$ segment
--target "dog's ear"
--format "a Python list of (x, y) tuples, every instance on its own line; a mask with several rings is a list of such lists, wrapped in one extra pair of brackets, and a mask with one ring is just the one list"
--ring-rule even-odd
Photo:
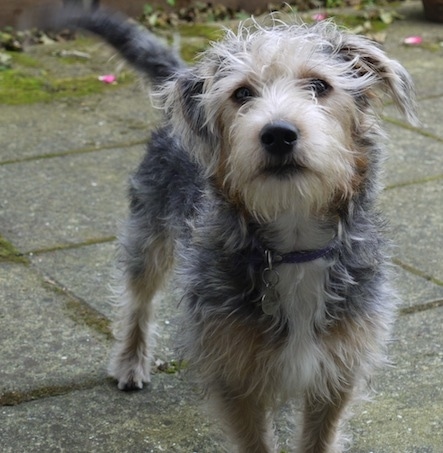
[(178, 92), (178, 99), (184, 120), (195, 134), (201, 136), (207, 136), (207, 131), (206, 116), (201, 101), (203, 93), (204, 81), (199, 78), (191, 76), (187, 75), (182, 77), (179, 77), (176, 83), (176, 88)]
[(416, 113), (415, 96), (415, 92), (413, 82), (410, 76), (404, 67), (398, 62), (387, 57), (385, 53), (379, 48), (377, 44), (364, 37), (350, 34), (346, 34), (338, 47), (338, 51), (339, 55), (351, 64), (354, 76), (360, 78), (363, 82), (363, 94), (370, 98), (376, 97), (375, 90), (381, 89), (394, 103), (410, 123), (414, 125), (418, 124)]
[(171, 118), (173, 125), (180, 124), (180, 135), (185, 134), (191, 134), (202, 139), (208, 139), (210, 135), (210, 131), (211, 127), (208, 123), (208, 116), (205, 110), (203, 100), (205, 79), (196, 74), (191, 70), (187, 70), (177, 74), (176, 78), (166, 83), (157, 93), (161, 104), (164, 108), (167, 117)]
[(204, 103), (205, 78), (192, 69), (189, 69), (178, 74), (176, 78), (166, 83), (159, 91), (162, 106), (167, 117), (170, 121), (171, 129), (194, 158), (201, 163), (208, 172), (212, 171), (213, 166), (217, 160), (217, 152), (219, 145), (218, 136), (215, 127), (207, 113)]

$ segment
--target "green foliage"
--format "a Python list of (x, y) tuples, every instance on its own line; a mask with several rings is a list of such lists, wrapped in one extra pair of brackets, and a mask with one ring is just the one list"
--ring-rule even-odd
[(328, 8), (336, 8), (343, 7), (345, 4), (344, 0), (325, 0), (325, 7)]
[[(145, 16), (150, 15), (154, 13), (156, 8), (151, 4), (150, 3), (146, 3), (143, 7), (143, 13)], [(173, 7), (177, 6), (176, 5), (176, 0), (165, 0), (165, 2), (168, 6)]]
[(168, 362), (162, 362), (157, 365), (157, 370), (160, 372), (168, 374), (174, 374), (179, 373), (179, 372), (187, 367), (187, 365), (186, 361), (182, 361), (172, 360)]
[(143, 15), (147, 16), (153, 13), (154, 9), (154, 7), (150, 4), (145, 4), (143, 7)]

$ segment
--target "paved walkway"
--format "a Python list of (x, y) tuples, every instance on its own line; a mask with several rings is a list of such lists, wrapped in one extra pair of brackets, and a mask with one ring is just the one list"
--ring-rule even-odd
[[(176, 452), (221, 453), (221, 434), (201, 412), (198, 392), (179, 374), (155, 373), (152, 391), (121, 393), (105, 374), (110, 341), (109, 326), (112, 310), (109, 299), (118, 220), (125, 216), (125, 183), (128, 173), (136, 166), (154, 117), (137, 83), (96, 95), (51, 103), (0, 107), (0, 233), (4, 240), (0, 247), (0, 450), (5, 453), (52, 452), (100, 452), (107, 453)], [(398, 285), (404, 299), (391, 350), (395, 366), (384, 371), (376, 382), (377, 394), (373, 403), (358, 407), (351, 425), (355, 453), (443, 453), (443, 185), (443, 25), (423, 22), (420, 2), (404, 9), (407, 18), (390, 26), (385, 49), (407, 67), (417, 82), (422, 127), (412, 130), (388, 107), (385, 124), (391, 138), (382, 206), (391, 221), (394, 240), (398, 244), (394, 260), (398, 273)], [(159, 319), (161, 338), (156, 357), (163, 362), (174, 359), (173, 340), (177, 319), (174, 296), (165, 292)], [(284, 449), (294, 427), (283, 411), (278, 425), (281, 444)], [(404, 47), (401, 40), (415, 33), (425, 38), (425, 47)], [(6, 252), (9, 243), (23, 254), (21, 258)]]

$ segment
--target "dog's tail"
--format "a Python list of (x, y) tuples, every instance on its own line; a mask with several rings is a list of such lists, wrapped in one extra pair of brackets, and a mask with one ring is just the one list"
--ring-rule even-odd
[(120, 13), (105, 9), (97, 8), (88, 10), (68, 2), (67, 6), (59, 8), (53, 7), (40, 10), (37, 19), (40, 27), (45, 29), (60, 30), (65, 28), (74, 29), (83, 29), (99, 36), (112, 46), (132, 65), (151, 79), (153, 83), (160, 83), (174, 76), (187, 66), (173, 49), (164, 44), (144, 27)]

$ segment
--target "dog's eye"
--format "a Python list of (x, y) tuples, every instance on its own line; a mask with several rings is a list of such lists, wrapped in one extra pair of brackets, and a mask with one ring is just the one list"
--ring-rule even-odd
[(332, 88), (327, 82), (321, 79), (311, 79), (309, 82), (309, 88), (316, 96), (320, 97), (326, 95)]
[(245, 86), (242, 86), (234, 91), (232, 97), (235, 102), (239, 104), (243, 104), (250, 100), (250, 99), (254, 97), (254, 94), (250, 88)]

